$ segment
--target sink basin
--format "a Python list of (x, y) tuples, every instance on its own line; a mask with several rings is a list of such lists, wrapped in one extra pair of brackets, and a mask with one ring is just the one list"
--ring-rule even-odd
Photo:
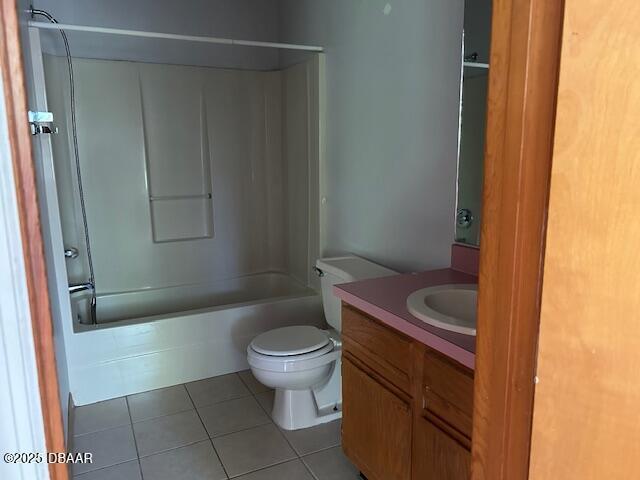
[(431, 287), (418, 290), (408, 296), (406, 304), (410, 313), (427, 324), (450, 331), (475, 336), (476, 333), (477, 284), (450, 284)]

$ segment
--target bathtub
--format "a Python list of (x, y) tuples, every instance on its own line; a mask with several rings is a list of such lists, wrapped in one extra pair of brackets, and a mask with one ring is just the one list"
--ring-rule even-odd
[(81, 405), (247, 369), (246, 348), (255, 336), (267, 330), (283, 326), (301, 324), (326, 328), (319, 294), (283, 273), (263, 273), (212, 283), (97, 295), (97, 325), (87, 325), (89, 297), (81, 294), (72, 298), (73, 331), (66, 344), (70, 385), (74, 403)]
[[(268, 272), (221, 280), (216, 282), (149, 289), (143, 289), (135, 291), (98, 294), (96, 304), (96, 317), (99, 324), (123, 321), (130, 323), (145, 322), (170, 314), (222, 307), (227, 308), (234, 305), (267, 300), (272, 301), (279, 298), (303, 296), (316, 293), (286, 274), (277, 272)], [(89, 295), (85, 293), (75, 298), (74, 318), (80, 324), (89, 324)]]

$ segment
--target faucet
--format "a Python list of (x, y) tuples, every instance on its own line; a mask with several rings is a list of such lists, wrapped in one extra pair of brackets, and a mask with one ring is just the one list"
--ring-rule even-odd
[(90, 290), (92, 293), (91, 297), (89, 313), (92, 325), (97, 325), (97, 301), (94, 284), (90, 281), (86, 282), (87, 283), (72, 284), (68, 286), (68, 290), (70, 295), (86, 290)]
[(73, 284), (72, 284), (68, 286), (69, 294), (71, 294), (87, 290), (94, 290), (94, 285), (90, 282), (85, 282), (87, 283)]

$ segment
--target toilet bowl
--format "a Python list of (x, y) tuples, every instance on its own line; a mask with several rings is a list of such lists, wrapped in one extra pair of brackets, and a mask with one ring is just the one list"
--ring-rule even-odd
[(279, 328), (259, 334), (247, 347), (247, 358), (254, 377), (264, 385), (275, 389), (272, 417), (276, 424), (287, 431), (309, 427), (334, 420), (341, 417), (342, 400), (341, 387), (341, 307), (339, 299), (333, 295), (332, 289), (335, 284), (391, 275), (396, 272), (356, 256), (319, 259), (315, 268), (321, 278), (323, 308), (327, 322), (331, 328), (323, 330), (316, 327), (303, 325)]

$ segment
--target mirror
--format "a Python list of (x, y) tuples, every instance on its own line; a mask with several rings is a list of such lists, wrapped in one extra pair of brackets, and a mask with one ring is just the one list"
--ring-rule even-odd
[(455, 235), (455, 242), (479, 245), (481, 218), (483, 170), (487, 91), (489, 66), (489, 54), (491, 23), (491, 0), (465, 0), (463, 44), (463, 69), (461, 94), (457, 197)]

